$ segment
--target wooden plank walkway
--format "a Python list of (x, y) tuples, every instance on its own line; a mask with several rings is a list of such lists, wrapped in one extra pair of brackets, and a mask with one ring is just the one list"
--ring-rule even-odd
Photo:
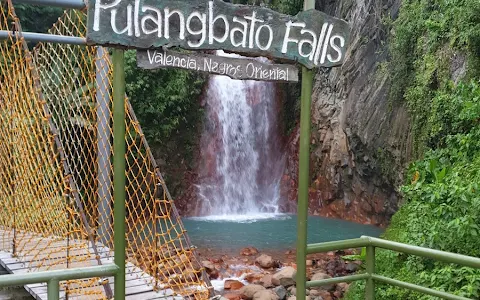
[[(16, 232), (16, 249), (18, 254), (15, 258), (10, 251), (12, 251), (13, 231), (0, 228), (0, 265), (12, 274), (19, 274), (50, 270), (67, 269), (67, 255), (70, 259), (68, 268), (97, 266), (98, 262), (91, 246), (87, 241), (67, 241), (63, 239), (59, 239), (23, 232)], [(132, 300), (157, 299), (172, 300), (183, 299), (182, 296), (175, 295), (173, 290), (169, 289), (154, 291), (151, 283), (155, 281), (151, 276), (129, 261), (126, 266), (126, 299)], [(98, 282), (94, 284), (89, 283), (87, 288), (74, 289), (73, 282), (69, 286), (69, 292), (68, 299), (82, 300), (87, 299), (103, 299), (105, 294), (103, 286)], [(25, 289), (37, 300), (47, 300), (47, 283), (36, 284), (26, 285)], [(99, 243), (97, 247), (100, 258), (102, 264), (113, 263), (113, 251)], [(65, 282), (60, 282), (60, 299), (65, 299)], [(107, 278), (113, 292), (114, 286), (114, 277)], [(82, 282), (86, 284), (88, 280), (75, 282), (77, 287), (81, 287)]]

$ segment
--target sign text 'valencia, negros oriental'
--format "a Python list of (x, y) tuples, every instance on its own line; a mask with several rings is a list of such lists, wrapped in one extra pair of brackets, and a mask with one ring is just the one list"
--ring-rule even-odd
[(216, 50), (220, 49), (249, 56), (260, 56), (298, 62), (309, 68), (335, 66), (343, 63), (350, 30), (346, 22), (315, 10), (301, 12), (295, 16), (287, 16), (263, 7), (230, 4), (219, 0), (184, 0), (180, 1), (166, 0), (89, 0), (87, 43), (93, 44), (141, 49), (153, 49), (163, 47), (178, 47), (190, 50)]

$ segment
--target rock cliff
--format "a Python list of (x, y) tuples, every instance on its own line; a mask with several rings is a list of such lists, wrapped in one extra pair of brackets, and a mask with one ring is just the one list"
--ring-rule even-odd
[[(386, 64), (388, 57), (388, 29), (384, 20), (396, 18), (401, 0), (321, 0), (316, 2), (317, 9), (348, 21), (352, 27), (351, 42), (345, 63), (342, 67), (330, 69), (320, 69), (315, 78), (312, 114), (310, 201), (309, 210), (311, 214), (340, 218), (369, 224), (386, 225), (391, 216), (397, 210), (399, 199), (395, 188), (402, 180), (402, 174), (411, 152), (410, 123), (405, 104), (389, 100), (390, 80)], [(298, 172), (298, 150), (299, 130), (298, 126), (290, 137), (287, 168), (283, 181), (284, 206), (286, 210), (294, 211), (296, 204), (296, 192)]]

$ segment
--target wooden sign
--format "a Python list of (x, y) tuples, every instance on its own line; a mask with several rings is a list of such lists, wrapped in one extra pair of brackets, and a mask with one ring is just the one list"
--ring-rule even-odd
[(196, 53), (188, 54), (176, 52), (168, 50), (137, 50), (137, 66), (144, 69), (173, 68), (178, 68), (227, 76), (233, 79), (246, 80), (269, 81), (294, 82), (298, 82), (298, 69), (292, 65), (280, 64), (269, 64), (254, 60), (211, 55)]
[(220, 49), (249, 56), (261, 56), (300, 63), (310, 69), (321, 66), (329, 67), (343, 64), (349, 39), (350, 28), (346, 22), (315, 10), (301, 12), (295, 16), (284, 15), (264, 7), (240, 5), (235, 5), (217, 0), (89, 0), (88, 13), (87, 43), (90, 44), (141, 49), (157, 49), (161, 47), (178, 47), (191, 50), (216, 50)]

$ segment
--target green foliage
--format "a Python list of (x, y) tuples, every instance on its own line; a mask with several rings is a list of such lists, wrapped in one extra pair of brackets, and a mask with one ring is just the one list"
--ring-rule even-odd
[(27, 5), (19, 4), (15, 6), (15, 11), (20, 20), (23, 30), (33, 32), (46, 33), (53, 25), (62, 14), (63, 10), (61, 8), (44, 6)]
[(175, 69), (149, 71), (151, 70), (141, 70), (136, 67), (136, 51), (126, 51), (126, 89), (137, 116), (141, 124), (144, 125), (144, 133), (149, 142), (154, 145), (168, 142), (174, 134), (187, 133), (194, 129), (200, 116), (197, 100), (204, 82), (203, 78), (196, 73)]
[(342, 257), (343, 260), (352, 261), (358, 261), (356, 260), (363, 261), (363, 263), (366, 259), (366, 247), (362, 247), (361, 250), (360, 254), (347, 255), (343, 256)]
[(480, 73), (480, 69), (473, 66), (480, 66), (480, 2), (476, 0), (441, 0), (437, 1), (425, 0), (405, 0), (398, 18), (392, 23), (393, 29), (389, 44), (391, 57), (390, 69), (392, 82), (390, 94), (391, 99), (395, 101), (406, 100), (413, 119), (413, 127), (415, 153), (419, 158), (426, 149), (427, 143), (428, 128), (425, 126), (429, 116), (432, 100), (438, 93), (449, 92), (451, 77), (452, 58), (459, 56), (465, 56), (469, 66), (469, 73), (466, 77), (477, 78)]
[(272, 3), (272, 7), (276, 10), (289, 15), (295, 15), (300, 11), (303, 9), (304, 0), (273, 0)]
[[(401, 189), (407, 202), (394, 216), (391, 225), (385, 234), (384, 238), (410, 244), (478, 257), (480, 257), (480, 195), (479, 191), (480, 177), (480, 130), (476, 127), (470, 134), (476, 150), (474, 157), (458, 153), (465, 145), (462, 141), (467, 135), (461, 134), (449, 138), (448, 148), (429, 152), (424, 160), (412, 164), (409, 171), (412, 182)], [(480, 270), (436, 262), (414, 256), (409, 256), (389, 251), (379, 251), (376, 258), (377, 264), (377, 272), (386, 276), (432, 288), (453, 293), (460, 296), (476, 299), (480, 298)], [(432, 299), (432, 298), (402, 289), (380, 285), (377, 289), (378, 299)], [(347, 299), (360, 299), (364, 289), (364, 284), (356, 284), (349, 292)]]
[(426, 129), (428, 129), (428, 145), (433, 148), (445, 147), (447, 143), (447, 138), (453, 134), (470, 132), (480, 122), (480, 85), (476, 83), (472, 80), (469, 84), (460, 83), (457, 87), (450, 85), (443, 90), (439, 92), (433, 100), (431, 105), (431, 109), (429, 117), (426, 121)]
[[(390, 96), (395, 100), (405, 100), (411, 115), (416, 155), (420, 159), (409, 166), (406, 184), (400, 188), (405, 203), (394, 216), (383, 238), (404, 243), (472, 256), (480, 257), (480, 80), (480, 2), (476, 0), (405, 0), (399, 16), (393, 23), (390, 45), (391, 60), (389, 64), (393, 85)], [(377, 272), (385, 276), (474, 299), (480, 299), (480, 270), (443, 263), (388, 251), (377, 251)], [(390, 300), (415, 299), (436, 299), (417, 293), (386, 285), (377, 285), (377, 298)], [(463, 57), (468, 67), (465, 77), (453, 80), (454, 60)], [(356, 283), (348, 293), (345, 299), (363, 299), (364, 283)]]
[(167, 165), (162, 166), (172, 194), (182, 186), (177, 186), (183, 179), (182, 174), (185, 170), (193, 168), (193, 152), (198, 142), (199, 126), (204, 113), (199, 104), (199, 97), (205, 82), (205, 76), (199, 73), (175, 69), (143, 70), (136, 67), (136, 51), (126, 51), (126, 91), (149, 144), (154, 150), (155, 156), (164, 160)]

